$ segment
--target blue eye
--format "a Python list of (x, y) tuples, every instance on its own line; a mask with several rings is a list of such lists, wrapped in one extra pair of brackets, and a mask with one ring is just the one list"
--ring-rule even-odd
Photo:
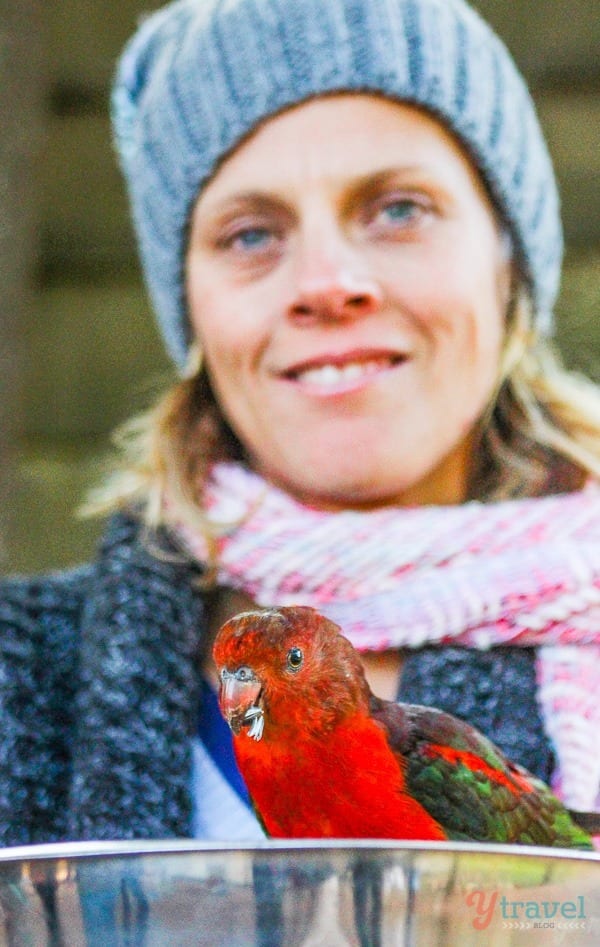
[(418, 205), (414, 201), (406, 199), (392, 201), (382, 208), (381, 214), (385, 216), (393, 223), (403, 223), (408, 221), (414, 217), (418, 209)]
[(256, 227), (242, 230), (234, 234), (229, 240), (229, 244), (234, 247), (243, 250), (253, 250), (262, 249), (270, 242), (272, 235), (270, 231), (265, 228)]

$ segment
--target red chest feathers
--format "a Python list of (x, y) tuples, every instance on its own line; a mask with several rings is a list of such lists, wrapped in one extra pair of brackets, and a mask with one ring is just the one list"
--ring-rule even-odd
[(266, 723), (264, 737), (258, 742), (249, 737), (245, 731), (235, 738), (235, 748), (239, 766), (255, 805), (270, 836), (293, 838), (349, 838), (444, 839), (445, 833), (420, 805), (405, 792), (401, 762), (389, 749), (384, 731), (367, 717), (343, 723), (325, 736), (315, 737), (308, 733), (277, 735)]

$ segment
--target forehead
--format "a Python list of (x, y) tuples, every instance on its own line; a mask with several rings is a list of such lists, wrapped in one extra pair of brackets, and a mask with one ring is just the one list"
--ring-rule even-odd
[(257, 653), (277, 650), (294, 630), (281, 614), (274, 611), (261, 611), (243, 613), (227, 622), (217, 637), (215, 644), (215, 650), (219, 655), (224, 648), (229, 657), (237, 658), (252, 652)]
[(303, 188), (312, 183), (340, 183), (387, 172), (391, 168), (420, 171), (445, 178), (460, 177), (477, 187), (481, 186), (479, 175), (463, 149), (442, 123), (429, 114), (409, 104), (389, 100), (377, 95), (345, 93), (312, 99), (266, 120), (225, 159), (203, 190), (198, 203), (208, 210), (229, 196), (251, 191)]

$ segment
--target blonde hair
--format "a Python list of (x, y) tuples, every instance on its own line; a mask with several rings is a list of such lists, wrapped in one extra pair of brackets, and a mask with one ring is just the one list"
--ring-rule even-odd
[[(600, 391), (589, 379), (565, 369), (551, 343), (538, 337), (533, 327), (530, 297), (524, 286), (519, 287), (513, 297), (496, 388), (484, 415), (479, 422), (467, 498), (488, 501), (577, 490), (590, 477), (600, 478)], [(96, 514), (134, 505), (141, 513), (147, 526), (152, 528), (179, 518), (209, 533), (202, 507), (202, 486), (211, 463), (231, 459), (245, 460), (243, 448), (221, 413), (204, 368), (195, 352), (190, 370), (163, 395), (152, 409), (124, 425), (115, 436), (121, 455), (119, 466), (104, 484), (90, 495), (84, 512)]]

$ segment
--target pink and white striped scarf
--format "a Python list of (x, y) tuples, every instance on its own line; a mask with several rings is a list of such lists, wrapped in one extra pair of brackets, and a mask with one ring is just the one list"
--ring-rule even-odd
[[(205, 509), (212, 528), (217, 530), (218, 582), (245, 592), (260, 606), (310, 604), (338, 624), (359, 650), (417, 647), (427, 644), (456, 644), (481, 649), (504, 645), (537, 646), (538, 697), (548, 734), (554, 743), (559, 765), (554, 789), (571, 808), (592, 809), (600, 803), (600, 489), (592, 484), (582, 492), (542, 498), (443, 507), (383, 508), (371, 511), (326, 512), (303, 505), (239, 464), (218, 464), (214, 468), (205, 490)], [(189, 551), (200, 562), (207, 562), (209, 548), (203, 535), (180, 523), (177, 530)]]

